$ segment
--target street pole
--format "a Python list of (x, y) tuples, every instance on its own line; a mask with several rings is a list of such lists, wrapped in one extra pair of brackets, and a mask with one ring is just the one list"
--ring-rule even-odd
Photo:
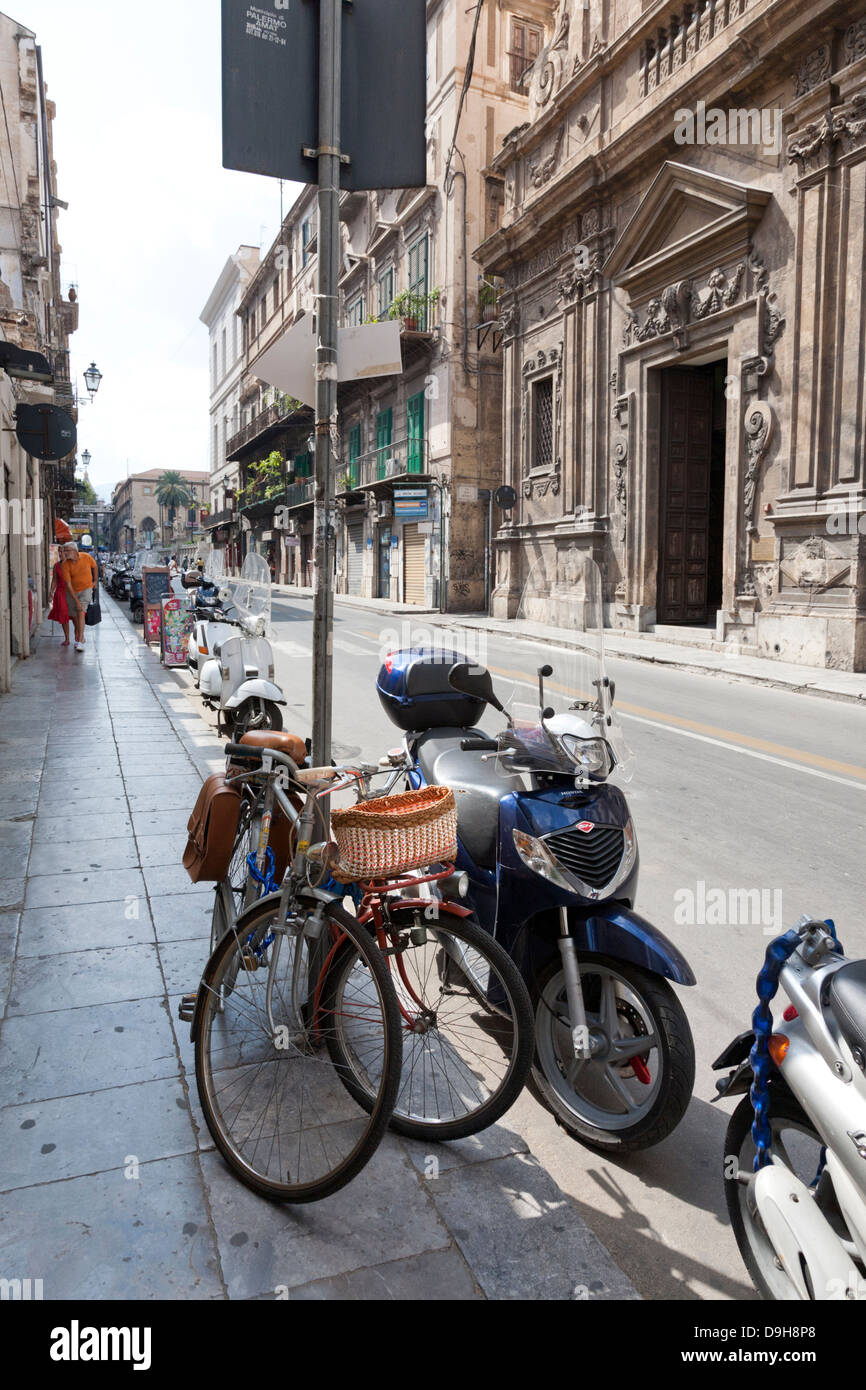
[(340, 113), (342, 0), (320, 0), (320, 51), (318, 189), (318, 268), (315, 457), (315, 505), (314, 516), (316, 571), (313, 641), (313, 704), (312, 755), (314, 766), (327, 766), (331, 763), (333, 594), (331, 522), (334, 480), (334, 450), (337, 428), (338, 277), (339, 273)]

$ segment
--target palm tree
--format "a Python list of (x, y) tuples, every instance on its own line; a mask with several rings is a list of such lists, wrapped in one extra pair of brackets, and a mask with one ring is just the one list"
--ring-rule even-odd
[(161, 508), (167, 507), (169, 515), (168, 525), (173, 526), (175, 511), (178, 507), (188, 507), (192, 500), (192, 495), (189, 487), (179, 472), (175, 470), (166, 470), (157, 481), (156, 498)]

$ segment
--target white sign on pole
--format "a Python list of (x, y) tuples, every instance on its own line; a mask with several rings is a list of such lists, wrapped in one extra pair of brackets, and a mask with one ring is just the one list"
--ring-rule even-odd
[[(307, 314), (251, 364), (251, 371), (260, 379), (311, 407), (315, 406), (315, 368), (316, 346), (312, 315)], [(402, 373), (403, 369), (400, 342), (400, 324), (397, 320), (338, 330), (338, 380), (342, 382)]]

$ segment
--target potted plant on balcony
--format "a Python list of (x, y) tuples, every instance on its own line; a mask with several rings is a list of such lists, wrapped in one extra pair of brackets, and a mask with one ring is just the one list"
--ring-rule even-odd
[(401, 291), (392, 302), (388, 312), (389, 318), (402, 320), (404, 330), (408, 332), (418, 331), (419, 322), (423, 321), (426, 327), (428, 309), (435, 308), (439, 301), (441, 291), (437, 286), (426, 295), (408, 290)]

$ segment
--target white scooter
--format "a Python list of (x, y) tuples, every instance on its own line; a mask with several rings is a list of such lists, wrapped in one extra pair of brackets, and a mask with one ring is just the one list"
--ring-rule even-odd
[(180, 581), (184, 591), (190, 591), (190, 605), (196, 616), (187, 651), (187, 664), (198, 688), (200, 683), (200, 673), (205, 663), (213, 657), (216, 647), (236, 632), (235, 614), (231, 606), (231, 595), (226, 585), (224, 551), (212, 550), (203, 570), (194, 569), (183, 574)]
[[(831, 924), (803, 917), (795, 929), (771, 943), (758, 982), (759, 1005), (753, 1017), (754, 1030), (736, 1039), (713, 1066), (718, 1071), (735, 1063), (735, 1070), (717, 1086), (721, 1096), (751, 1091), (731, 1117), (725, 1145), (725, 1183), (728, 1208), (738, 1245), (753, 1281), (764, 1299), (793, 1301), (866, 1300), (866, 960), (845, 959)], [(774, 1026), (769, 1004), (779, 983), (792, 1002)]]
[(201, 670), (199, 688), (207, 706), (218, 711), (218, 731), (237, 741), (249, 730), (281, 730), (283, 726), (281, 708), (288, 703), (281, 689), (274, 681), (274, 654), (269, 642), (271, 607), (271, 571), (263, 557), (252, 553), (244, 561), (240, 579), (229, 585), (234, 620), (229, 635), (214, 644), (212, 658), (205, 660)]

